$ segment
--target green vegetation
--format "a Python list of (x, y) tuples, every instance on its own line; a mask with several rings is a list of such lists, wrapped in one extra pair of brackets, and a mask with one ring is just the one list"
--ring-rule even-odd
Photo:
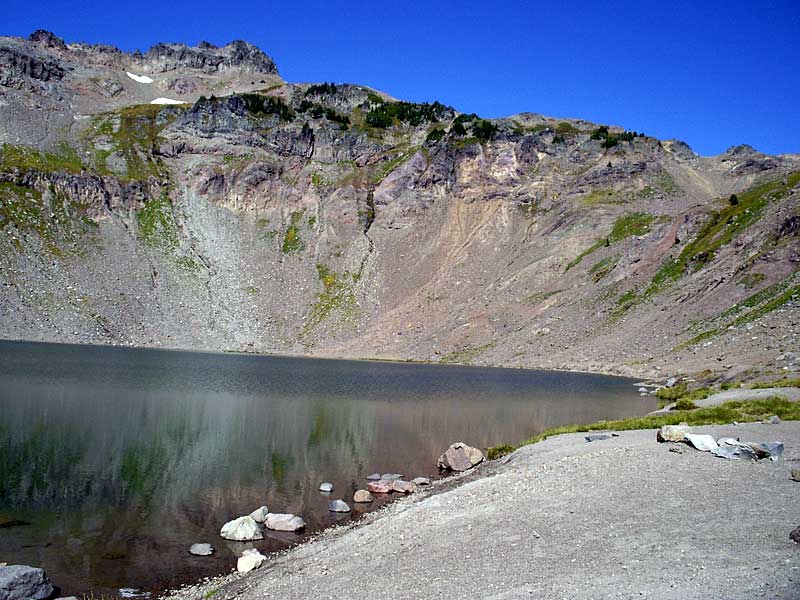
[(685, 422), (691, 426), (715, 424), (729, 424), (734, 421), (741, 422), (751, 422), (760, 421), (773, 415), (777, 415), (783, 420), (800, 420), (800, 402), (791, 402), (780, 396), (762, 400), (740, 401), (728, 402), (718, 406), (688, 410), (676, 410), (661, 414), (611, 421), (600, 421), (592, 424), (570, 425), (549, 429), (521, 443), (517, 447), (539, 442), (558, 434), (607, 430), (620, 431), (639, 429), (655, 429), (665, 425), (675, 425)]
[(303, 100), (297, 110), (302, 113), (307, 113), (311, 118), (318, 119), (323, 117), (332, 122), (336, 122), (342, 125), (346, 128), (350, 125), (350, 118), (346, 115), (337, 112), (336, 110), (313, 103), (307, 100)]
[(83, 134), (83, 140), (86, 147), (93, 155), (93, 166), (96, 173), (108, 175), (113, 173), (107, 162), (110, 156), (117, 155), (124, 160), (126, 167), (125, 173), (116, 173), (124, 179), (141, 181), (151, 177), (167, 178), (169, 174), (152, 151), (157, 147), (160, 133), (176, 116), (184, 108), (145, 104), (129, 107), (94, 117), (91, 128)]
[(489, 121), (482, 119), (480, 119), (473, 124), (472, 131), (473, 136), (483, 141), (491, 140), (497, 132), (498, 128), (497, 126)]
[(615, 222), (609, 235), (605, 238), (601, 238), (571, 261), (565, 268), (565, 272), (578, 265), (587, 256), (593, 253), (601, 247), (610, 245), (624, 240), (633, 236), (643, 235), (650, 231), (651, 224), (657, 219), (652, 215), (643, 213), (629, 213), (618, 218)]
[[(83, 249), (74, 245), (79, 233), (96, 229), (96, 224), (85, 215), (86, 207), (59, 194), (51, 187), (46, 198), (39, 190), (22, 186), (7, 182), (0, 182), (0, 231), (4, 230), (0, 239), (0, 245), (10, 244), (18, 253), (23, 251), (23, 241), (11, 232), (22, 234), (28, 232), (35, 233), (41, 238), (49, 252), (56, 256), (61, 256), (67, 253), (80, 254)], [(62, 244), (71, 244), (67, 250)]]
[(602, 204), (619, 204), (620, 200), (616, 198), (616, 192), (612, 189), (608, 189), (604, 190), (594, 190), (579, 200), (583, 206), (592, 206)]
[(494, 460), (502, 457), (513, 452), (515, 448), (513, 446), (506, 444), (498, 446), (487, 448), (487, 460)]
[(81, 173), (85, 168), (75, 149), (65, 143), (61, 143), (58, 147), (56, 152), (43, 152), (28, 146), (4, 144), (0, 148), (0, 171), (7, 172), (18, 169), (24, 172), (35, 171), (47, 173), (56, 172)]
[(566, 122), (560, 122), (556, 127), (556, 132), (561, 135), (578, 135), (582, 131), (570, 123)]
[(800, 388), (800, 378), (796, 378), (792, 379), (788, 378), (781, 379), (769, 382), (761, 382), (753, 384), (749, 387), (752, 389), (762, 389), (776, 387), (795, 387)]
[(757, 287), (766, 279), (766, 275), (762, 273), (747, 273), (741, 277), (737, 282), (744, 285), (747, 290)]
[(248, 286), (244, 288), (244, 290), (247, 294), (252, 296), (258, 294), (259, 290), (257, 287), (253, 286)]
[(167, 251), (173, 251), (177, 249), (179, 241), (177, 228), (172, 210), (172, 204), (167, 193), (163, 191), (160, 197), (149, 199), (137, 214), (138, 231), (141, 238), (147, 245)]
[(688, 272), (698, 270), (713, 259), (720, 248), (730, 243), (734, 238), (760, 219), (766, 206), (771, 202), (786, 195), (791, 188), (800, 183), (800, 171), (787, 176), (787, 181), (777, 180), (755, 186), (739, 196), (737, 204), (730, 204), (722, 209), (711, 214), (710, 218), (692, 241), (688, 243), (677, 257), (667, 259), (652, 280), (644, 294), (645, 299), (667, 287)]
[(323, 290), (319, 294), (307, 317), (300, 337), (305, 337), (315, 328), (330, 316), (333, 312), (338, 311), (345, 322), (350, 322), (354, 320), (358, 305), (355, 294), (354, 285), (361, 279), (359, 274), (351, 274), (347, 271), (340, 275), (322, 263), (317, 263), (318, 277), (323, 286)]
[(589, 273), (593, 276), (595, 282), (599, 282), (601, 280), (616, 267), (617, 262), (619, 259), (619, 254), (602, 259), (596, 263), (589, 269)]
[(416, 146), (398, 154), (389, 160), (381, 163), (377, 166), (377, 170), (373, 174), (372, 179), (373, 183), (378, 184), (393, 171), (402, 164), (406, 162), (414, 156), (418, 150)]
[(255, 115), (277, 115), (281, 120), (289, 122), (295, 119), (295, 115), (291, 109), (281, 98), (252, 93), (247, 93), (238, 95), (244, 102), (248, 112)]
[(439, 141), (444, 138), (446, 133), (444, 129), (439, 128), (435, 128), (430, 131), (426, 137), (426, 143), (434, 143)]
[(602, 140), (601, 146), (604, 148), (611, 148), (623, 141), (631, 142), (637, 137), (644, 137), (644, 133), (638, 133), (631, 131), (625, 131), (621, 133), (615, 134), (610, 133), (607, 126), (600, 126), (591, 133), (591, 139)]
[(443, 363), (469, 364), (482, 353), (496, 346), (496, 342), (488, 342), (490, 343), (475, 347), (467, 347), (460, 350), (457, 350), (443, 356), (439, 360)]
[(564, 290), (557, 289), (559, 290), (543, 291), (537, 292), (525, 298), (523, 302), (526, 304), (534, 306), (539, 304), (543, 302), (549, 298), (559, 293)]
[(303, 250), (305, 246), (300, 236), (300, 232), (299, 225), (303, 215), (302, 211), (291, 212), (290, 220), (290, 224), (285, 233), (282, 246), (282, 253), (287, 254)]
[(387, 102), (377, 98), (380, 102), (367, 113), (364, 121), (370, 126), (383, 129), (403, 123), (413, 126), (418, 126), (424, 123), (441, 121), (452, 113), (453, 109), (438, 102), (428, 103), (412, 103), (403, 101), (397, 102)]
[(323, 82), (325, 83), (312, 85), (306, 90), (305, 95), (307, 97), (311, 96), (330, 95), (335, 94), (337, 90), (337, 86), (332, 82)]

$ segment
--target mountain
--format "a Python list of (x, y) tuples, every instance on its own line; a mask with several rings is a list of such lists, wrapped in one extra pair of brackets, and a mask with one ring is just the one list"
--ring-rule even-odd
[(687, 144), (605, 125), (526, 113), (489, 121), (439, 103), (410, 103), (358, 84), (296, 84), (283, 81), (272, 58), (242, 40), (224, 46), (160, 43), (144, 53), (127, 53), (112, 47), (65, 42), (52, 33), (38, 30), (27, 39), (0, 37), (0, 338), (422, 360), (522, 367), (564, 368), (642, 375), (696, 373), (727, 378), (797, 370), (800, 238), (800, 155), (767, 156), (744, 144), (712, 157), (697, 156)]

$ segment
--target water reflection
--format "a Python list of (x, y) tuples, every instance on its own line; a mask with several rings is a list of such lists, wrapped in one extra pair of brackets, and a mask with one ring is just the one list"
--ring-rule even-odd
[[(435, 474), (435, 458), (451, 441), (462, 440), (482, 447), (525, 438), (547, 427), (651, 411), (651, 403), (640, 398), (627, 380), (575, 374), (175, 352), (0, 342), (0, 561), (43, 566), (66, 594), (128, 587), (160, 589), (229, 569), (244, 546), (219, 539), (220, 524), (264, 504), (276, 511), (302, 514), (312, 531), (345, 517), (328, 514), (326, 497), (317, 492), (322, 479), (334, 482), (334, 496), (349, 499), (370, 471), (396, 471), (410, 476)], [(265, 541), (252, 544), (266, 552), (300, 540), (297, 535), (271, 533)], [(189, 544), (209, 540), (219, 551), (213, 558), (196, 558), (186, 554)], [(13, 519), (31, 524), (5, 527)]]

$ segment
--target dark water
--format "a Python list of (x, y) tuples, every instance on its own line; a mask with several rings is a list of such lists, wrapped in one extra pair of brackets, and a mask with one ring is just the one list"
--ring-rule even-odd
[[(326, 510), (329, 499), (343, 497), (349, 504), (354, 490), (365, 486), (364, 476), (374, 471), (436, 476), (435, 459), (453, 441), (461, 440), (479, 447), (518, 441), (551, 426), (645, 413), (653, 408), (653, 401), (638, 396), (631, 380), (581, 374), (368, 362), (339, 361), (79, 346), (0, 342), (0, 562), (43, 566), (63, 594), (106, 593), (123, 588), (158, 590), (229, 570), (246, 545), (224, 541), (218, 534), (221, 524), (265, 504), (273, 511), (300, 514), (308, 521), (308, 533), (376, 508), (378, 503), (338, 518)], [(298, 535), (271, 533), (265, 541), (251, 544), (263, 551), (278, 550), (303, 539)], [(218, 553), (210, 558), (193, 557), (186, 551), (193, 542), (212, 542)], [(335, 492), (329, 497), (317, 491), (322, 480), (335, 483)]]

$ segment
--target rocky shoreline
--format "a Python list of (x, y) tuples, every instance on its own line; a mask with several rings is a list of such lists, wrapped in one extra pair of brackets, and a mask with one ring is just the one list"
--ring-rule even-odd
[(567, 434), (522, 448), (500, 460), (488, 462), (467, 473), (434, 483), (429, 490), (398, 500), (352, 524), (326, 530), (300, 546), (269, 556), (260, 570), (244, 575), (235, 573), (190, 585), (163, 596), (170, 600), (277, 598), (367, 597), (385, 594), (391, 582), (392, 598), (465, 597), (517, 598), (531, 594), (540, 597), (661, 597), (668, 595), (738, 598), (769, 597), (800, 597), (796, 544), (788, 535), (795, 527), (800, 501), (790, 467), (800, 461), (800, 422), (700, 427), (694, 432), (714, 438), (782, 439), (786, 449), (781, 461), (723, 460), (709, 453), (691, 450), (683, 443), (657, 443), (654, 430), (626, 431), (599, 441), (587, 442), (583, 434)]

